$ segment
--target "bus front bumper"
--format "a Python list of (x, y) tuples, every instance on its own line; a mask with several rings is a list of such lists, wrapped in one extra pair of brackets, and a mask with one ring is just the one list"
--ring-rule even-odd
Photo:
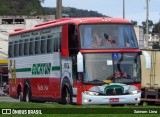
[(82, 93), (82, 104), (136, 104), (140, 103), (141, 93), (140, 91), (140, 93), (127, 95), (120, 95), (110, 96), (106, 96), (102, 95), (104, 96), (94, 95), (88, 95), (84, 93)]

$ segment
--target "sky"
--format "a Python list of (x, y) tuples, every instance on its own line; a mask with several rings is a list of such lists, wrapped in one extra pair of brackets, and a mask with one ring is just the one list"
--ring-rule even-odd
[[(97, 11), (98, 12), (111, 17), (118, 18), (123, 18), (123, 0), (62, 0), (62, 5), (65, 7), (72, 7), (80, 9)], [(134, 20), (138, 22), (139, 25), (142, 25), (142, 22), (146, 20), (146, 0), (125, 0), (125, 18), (130, 20)], [(158, 23), (160, 19), (160, 0), (149, 0), (149, 20), (152, 20), (154, 24), (155, 23)], [(45, 1), (42, 5), (42, 6), (49, 7), (56, 7), (56, 0), (45, 0)]]

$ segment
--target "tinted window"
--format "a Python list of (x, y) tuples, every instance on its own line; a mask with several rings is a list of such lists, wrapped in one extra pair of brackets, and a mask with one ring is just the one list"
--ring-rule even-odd
[(81, 48), (86, 49), (105, 49), (112, 48), (110, 49), (117, 48), (138, 48), (138, 45), (134, 30), (132, 26), (132, 25), (113, 24), (94, 24), (92, 25), (81, 25), (80, 28), (80, 34), (81, 44)]

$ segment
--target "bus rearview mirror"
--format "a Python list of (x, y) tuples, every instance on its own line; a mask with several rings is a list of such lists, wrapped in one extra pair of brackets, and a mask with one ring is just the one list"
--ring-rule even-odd
[(83, 56), (80, 51), (79, 53), (78, 51), (77, 60), (77, 71), (79, 72), (83, 72)]

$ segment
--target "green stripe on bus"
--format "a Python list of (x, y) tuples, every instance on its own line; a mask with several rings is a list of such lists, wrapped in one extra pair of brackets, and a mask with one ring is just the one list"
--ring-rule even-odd
[[(18, 68), (20, 69), (16, 69), (16, 72), (31, 72), (31, 68)], [(52, 71), (55, 71), (60, 70), (60, 66), (52, 66)]]
[(55, 71), (60, 70), (60, 66), (52, 66), (52, 71)]
[(31, 68), (19, 68), (21, 69), (16, 69), (16, 72), (30, 72), (31, 70)]

